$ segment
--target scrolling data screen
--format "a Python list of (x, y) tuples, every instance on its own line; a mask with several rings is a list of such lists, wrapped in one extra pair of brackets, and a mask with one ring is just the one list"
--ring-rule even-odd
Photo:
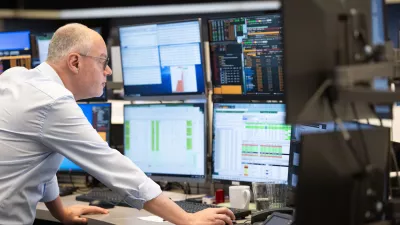
[(285, 108), (284, 104), (241, 104), (215, 103), (214, 108), (213, 139), (213, 171), (212, 178), (218, 180), (241, 181), (247, 182), (268, 181), (273, 181), (286, 183), (288, 179), (288, 174), (291, 134), (291, 126), (284, 124), (285, 118)]

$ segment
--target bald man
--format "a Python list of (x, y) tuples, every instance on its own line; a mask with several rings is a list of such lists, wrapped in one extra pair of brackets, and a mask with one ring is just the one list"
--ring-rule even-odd
[(93, 128), (77, 104), (77, 100), (101, 96), (106, 83), (106, 79), (112, 72), (108, 65), (109, 60), (105, 43), (98, 33), (81, 24), (73, 23), (59, 28), (53, 36), (49, 45), (48, 60), (32, 70), (20, 67), (15, 67), (7, 70), (0, 77), (0, 223), (9, 225), (14, 224), (33, 224), (38, 202), (44, 202), (52, 215), (64, 224), (84, 224), (88, 221), (80, 215), (90, 213), (109, 213), (105, 209), (88, 206), (78, 206), (64, 207), (59, 196), (59, 190), (56, 173), (64, 157), (68, 158), (111, 189), (123, 196), (125, 202), (137, 209), (144, 209), (175, 224), (182, 225), (217, 225), (232, 224), (234, 214), (226, 208), (204, 210), (193, 214), (187, 213), (163, 194), (158, 185), (148, 177), (130, 160), (108, 146)]

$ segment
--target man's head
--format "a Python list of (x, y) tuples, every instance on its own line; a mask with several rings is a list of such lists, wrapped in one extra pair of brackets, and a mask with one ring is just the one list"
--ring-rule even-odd
[(55, 69), (66, 87), (68, 89), (73, 93), (76, 100), (77, 100), (101, 96), (106, 82), (106, 77), (112, 73), (112, 71), (108, 65), (107, 47), (101, 35), (95, 31), (81, 24), (72, 23), (60, 27), (54, 34), (50, 42), (49, 46), (47, 62)]

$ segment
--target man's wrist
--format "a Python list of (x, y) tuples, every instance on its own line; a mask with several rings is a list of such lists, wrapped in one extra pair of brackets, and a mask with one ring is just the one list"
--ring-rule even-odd
[(193, 223), (194, 214), (192, 213), (185, 213), (185, 218), (178, 224), (176, 225), (192, 225)]

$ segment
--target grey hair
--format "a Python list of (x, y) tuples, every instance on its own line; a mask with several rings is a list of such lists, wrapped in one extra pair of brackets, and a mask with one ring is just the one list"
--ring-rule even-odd
[(93, 42), (92, 37), (90, 31), (91, 31), (87, 26), (77, 23), (69, 23), (59, 28), (54, 34), (49, 44), (47, 61), (54, 63), (59, 61), (65, 57), (70, 53), (75, 51), (78, 53), (87, 54), (90, 50)]

